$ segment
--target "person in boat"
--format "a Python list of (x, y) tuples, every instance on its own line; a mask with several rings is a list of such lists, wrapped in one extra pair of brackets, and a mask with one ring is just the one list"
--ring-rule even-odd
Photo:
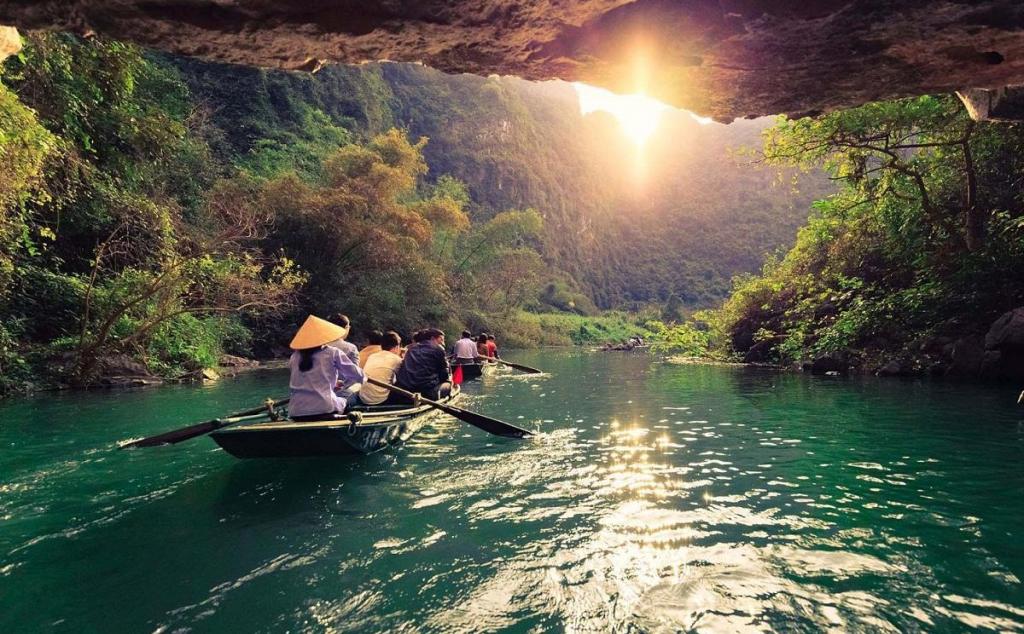
[(382, 350), (382, 343), (383, 333), (378, 330), (372, 330), (367, 333), (367, 338), (368, 344), (359, 351), (358, 360), (359, 367), (364, 369), (370, 356)]
[(300, 421), (330, 418), (345, 412), (346, 401), (335, 393), (335, 388), (340, 382), (361, 383), (364, 379), (364, 373), (352, 360), (339, 349), (329, 344), (345, 335), (345, 329), (310, 314), (289, 345), (294, 351), (289, 359), (290, 377), (289, 385), (290, 389), (289, 413), (292, 419)]
[[(395, 383), (395, 374), (402, 363), (401, 348), (401, 337), (395, 331), (390, 331), (381, 334), (380, 345), (381, 350), (370, 355), (367, 360), (364, 370), (366, 377), (391, 384)], [(358, 391), (348, 398), (348, 408), (356, 407), (378, 405), (385, 403), (389, 397), (391, 391), (368, 382), (364, 382)]]
[(479, 357), (486, 359), (490, 357), (490, 356), (487, 344), (488, 340), (488, 335), (485, 333), (481, 333), (477, 338), (477, 352)]
[(339, 313), (335, 318), (335, 321), (342, 329), (343, 334), (334, 341), (330, 342), (330, 346), (340, 349), (353, 363), (358, 365), (359, 361), (358, 347), (346, 340), (350, 330), (351, 326), (349, 318), (344, 314)]
[[(412, 392), (418, 393), (427, 398), (434, 400), (448, 396), (451, 391), (451, 377), (450, 368), (444, 345), (444, 333), (437, 328), (427, 328), (416, 333), (413, 344), (407, 348), (405, 356), (396, 374), (396, 385)], [(409, 398), (397, 393), (392, 393), (387, 400), (388, 404), (397, 403), (405, 404), (410, 402)]]
[(488, 354), (487, 356), (494, 359), (499, 358), (498, 350), (495, 337), (489, 334), (487, 336), (487, 346)]
[[(328, 345), (340, 350), (351, 360), (353, 364), (359, 365), (359, 357), (358, 348), (353, 344), (347, 340), (351, 327), (349, 318), (344, 314), (338, 313), (335, 318), (335, 323), (343, 329), (343, 335)], [(344, 381), (336, 388), (340, 393), (344, 394), (347, 399), (348, 394), (358, 390), (358, 383), (349, 381)]]
[(460, 339), (454, 345), (452, 358), (454, 365), (466, 365), (477, 364), (479, 355), (477, 343), (473, 339), (469, 331), (464, 330)]

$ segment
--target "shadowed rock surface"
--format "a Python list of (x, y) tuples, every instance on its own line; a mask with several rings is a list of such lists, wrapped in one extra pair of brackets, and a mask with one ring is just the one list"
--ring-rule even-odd
[(67, 1), (9, 0), (0, 2), (0, 22), (26, 29), (43, 28), (102, 34), (185, 55), (228, 62), (300, 70), (317, 70), (323, 61), (360, 62), (371, 60), (418, 61), (447, 72), (514, 74), (525, 78), (578, 80), (624, 92), (642, 90), (669, 103), (720, 119), (781, 113), (806, 114), (900, 96), (1024, 84), (1024, 4), (1017, 0), (962, 1), (792, 0), (590, 0), (580, 1), (414, 0), (373, 3), (356, 0), (329, 0), (315, 3), (260, 0), (81, 0)]

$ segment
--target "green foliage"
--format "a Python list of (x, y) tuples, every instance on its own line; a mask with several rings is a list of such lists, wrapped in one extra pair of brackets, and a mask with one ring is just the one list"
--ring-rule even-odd
[(648, 322), (647, 326), (651, 333), (650, 337), (652, 351), (659, 353), (666, 353), (697, 357), (707, 355), (711, 341), (711, 335), (706, 329), (702, 330), (690, 323), (681, 323), (668, 325), (659, 321)]
[(743, 352), (762, 341), (771, 348), (771, 358), (790, 363), (829, 353), (853, 354), (854, 358), (870, 359), (881, 353), (940, 355), (941, 343), (971, 333), (983, 333), (998, 314), (1024, 302), (1024, 283), (1016, 272), (1024, 267), (1021, 199), (1012, 190), (1024, 173), (1024, 131), (1016, 127), (972, 122), (954, 97), (925, 97), (873, 104), (812, 119), (784, 120), (765, 135), (765, 158), (779, 165), (809, 166), (823, 161), (844, 189), (815, 204), (814, 215), (798, 235), (796, 245), (780, 260), (769, 260), (760, 275), (736, 278), (731, 296), (716, 317), (730, 344)]
[(303, 107), (300, 112), (303, 119), (302, 134), (282, 133), (272, 138), (260, 139), (255, 142), (248, 155), (239, 162), (240, 166), (255, 175), (268, 178), (287, 172), (295, 172), (308, 180), (316, 180), (322, 176), (321, 164), (323, 159), (339, 147), (351, 143), (351, 134), (345, 129), (336, 125), (323, 113), (308, 107)]
[(495, 334), (503, 347), (522, 348), (541, 346), (592, 345), (610, 342), (623, 342), (636, 335), (647, 337), (651, 334), (646, 325), (650, 318), (648, 313), (627, 313), (619, 311), (608, 311), (598, 316), (586, 317), (581, 315), (560, 313), (536, 313), (520, 310), (499, 316), (492, 316), (483, 320), (469, 320), (467, 325), (474, 331), (480, 330)]

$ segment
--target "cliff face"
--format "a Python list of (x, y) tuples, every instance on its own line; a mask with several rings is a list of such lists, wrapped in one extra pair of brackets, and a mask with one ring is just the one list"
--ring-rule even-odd
[[(420, 62), (447, 72), (516, 75), (525, 78), (582, 81), (624, 92), (643, 90), (663, 101), (723, 120), (776, 113), (804, 114), (900, 96), (971, 89), (991, 89), (1024, 83), (1024, 4), (1017, 0), (813, 0), (579, 0), (396, 0), (376, 3), (359, 0), (327, 0), (315, 3), (259, 0), (0, 0), (0, 24), (102, 34), (185, 55), (228, 62), (300, 70), (316, 70), (323, 61), (358, 62), (381, 59)], [(974, 101), (988, 103), (987, 94), (974, 92)]]

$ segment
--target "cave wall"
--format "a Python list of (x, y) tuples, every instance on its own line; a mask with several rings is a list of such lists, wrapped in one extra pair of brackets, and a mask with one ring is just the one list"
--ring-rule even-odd
[(133, 41), (154, 48), (210, 60), (298, 70), (315, 70), (325, 61), (355, 63), (379, 59), (420, 62), (447, 72), (517, 75), (524, 78), (578, 80), (624, 92), (641, 90), (664, 101), (720, 120), (779, 113), (798, 115), (819, 112), (879, 99), (927, 93), (995, 89), (1024, 82), (1024, 3), (1019, 0), (800, 0), (426, 0), (289, 2), (264, 0), (0, 0), (0, 23), (24, 29), (60, 29)]

